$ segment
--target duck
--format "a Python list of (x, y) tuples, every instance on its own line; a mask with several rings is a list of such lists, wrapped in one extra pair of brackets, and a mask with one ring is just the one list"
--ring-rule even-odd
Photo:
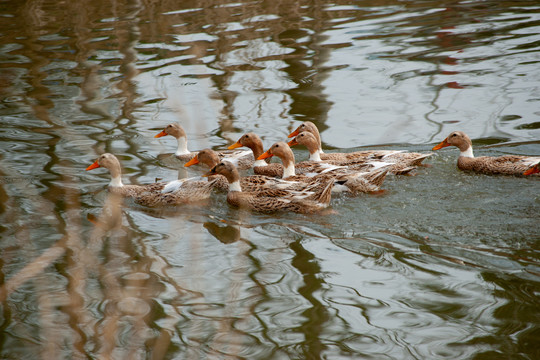
[(207, 181), (207, 179), (193, 178), (178, 180), (171, 182), (159, 182), (142, 185), (124, 185), (121, 178), (121, 166), (117, 157), (110, 153), (104, 153), (97, 158), (91, 165), (86, 168), (87, 171), (102, 167), (108, 169), (111, 175), (112, 179), (108, 186), (110, 192), (126, 197), (132, 198), (138, 203), (145, 206), (174, 205), (200, 201), (209, 198), (214, 186), (215, 181)]
[(539, 174), (540, 172), (540, 162), (538, 162), (523, 173), (523, 175), (527, 176), (530, 175), (535, 174)]
[[(305, 182), (284, 180), (279, 178), (262, 175), (253, 175), (249, 176), (244, 176), (240, 178), (241, 187), (246, 191), (254, 191), (266, 188), (300, 191), (304, 190), (309, 187)], [(211, 149), (207, 148), (200, 151), (188, 162), (183, 166), (188, 167), (198, 164), (206, 165), (210, 169), (217, 165), (221, 161), (228, 161), (225, 159), (220, 159), (218, 153)], [(228, 191), (229, 187), (229, 183), (225, 177), (221, 175), (215, 175), (210, 178), (216, 178), (217, 180), (215, 187), (220, 190), (224, 191)], [(236, 164), (232, 163), (237, 168)]]
[(532, 170), (528, 173), (530, 169), (540, 162), (540, 157), (533, 156), (513, 155), (507, 155), (495, 157), (486, 156), (474, 157), (471, 138), (462, 131), (453, 131), (441, 142), (431, 150), (439, 150), (445, 147), (454, 146), (460, 150), (457, 165), (460, 170), (469, 171), (485, 174), (498, 175), (524, 175), (524, 173), (532, 174), (536, 176), (540, 175)]
[[(378, 191), (383, 182), (389, 170), (387, 163), (380, 163), (371, 165), (370, 171), (364, 171), (354, 170), (346, 166), (342, 166), (319, 162), (305, 162), (295, 165), (294, 155), (290, 147), (284, 142), (277, 142), (270, 147), (267, 151), (259, 156), (258, 159), (264, 159), (268, 157), (276, 156), (280, 158), (283, 164), (283, 169), (282, 178), (288, 180), (304, 181), (307, 182), (331, 180), (335, 182), (334, 192), (349, 192), (353, 194), (372, 192)], [(301, 170), (303, 174), (296, 174), (297, 169)]]
[(233, 164), (227, 161), (221, 161), (203, 176), (207, 177), (219, 174), (225, 176), (229, 184), (229, 189), (227, 195), (227, 201), (231, 206), (263, 213), (271, 213), (279, 211), (284, 211), (307, 214), (317, 212), (324, 209), (329, 205), (331, 198), (331, 192), (333, 185), (333, 181), (328, 181), (322, 190), (317, 193), (310, 191), (298, 191), (274, 189), (261, 189), (254, 191), (246, 191), (242, 189), (240, 177), (238, 170)]
[[(387, 150), (373, 151), (366, 151), (350, 153), (334, 153), (326, 154), (326, 160), (322, 160), (316, 138), (313, 134), (307, 131), (303, 131), (287, 143), (291, 147), (297, 145), (305, 145), (310, 153), (309, 161), (322, 162), (330, 163), (334, 165), (343, 165), (355, 170), (367, 170), (371, 167), (378, 167), (377, 163), (381, 162), (389, 166), (389, 172), (396, 174), (405, 174), (415, 169), (415, 166), (409, 166), (407, 162), (396, 160), (393, 156), (400, 151)], [(348, 155), (349, 154), (354, 154), (354, 156), (348, 157), (339, 155)], [(335, 157), (328, 155), (338, 155)]]
[[(267, 157), (261, 160), (258, 158), (265, 152), (261, 138), (257, 134), (250, 132), (241, 136), (237, 142), (227, 148), (230, 149), (235, 149), (244, 146), (249, 148), (253, 153), (256, 160), (253, 165), (253, 172), (258, 175), (263, 175), (265, 176), (283, 178), (283, 165), (280, 163), (269, 163), (271, 157)], [(306, 172), (310, 169), (304, 164), (295, 164), (300, 167), (297, 172), (302, 173)]]
[[(184, 162), (191, 160), (199, 152), (188, 150), (187, 143), (187, 136), (185, 131), (181, 125), (177, 123), (170, 123), (159, 133), (153, 137), (158, 138), (169, 135), (176, 137), (178, 145), (175, 154), (176, 158)], [(236, 164), (241, 169), (249, 169), (255, 160), (252, 152), (248, 150), (239, 150), (235, 151), (222, 151), (218, 153), (218, 156), (223, 159), (224, 158)]]
[(217, 179), (201, 180), (198, 177), (177, 180), (167, 183), (166, 185), (160, 193), (145, 192), (134, 197), (134, 201), (139, 204), (150, 207), (189, 204), (200, 202), (209, 199), (213, 191), (216, 187)]
[(288, 135), (289, 138), (296, 137), (302, 132), (309, 132), (315, 137), (318, 149), (310, 153), (310, 157), (314, 158), (318, 158), (323, 161), (327, 160), (342, 161), (344, 162), (349, 161), (362, 160), (367, 157), (367, 158), (383, 160), (388, 162), (392, 162), (395, 164), (390, 171), (397, 175), (409, 174), (417, 166), (421, 165), (424, 159), (428, 158), (432, 153), (425, 154), (413, 152), (408, 152), (401, 150), (366, 150), (347, 153), (326, 153), (322, 152), (321, 143), (321, 139), (319, 131), (316, 125), (310, 121), (305, 121), (296, 129)]
[(317, 127), (313, 122), (309, 121), (305, 121), (300, 125), (292, 132), (288, 135), (288, 139), (296, 136), (300, 133), (304, 131), (307, 131), (313, 134), (316, 138), (318, 146), (318, 150), (320, 154), (324, 154), (324, 152), (322, 148), (322, 143), (320, 135), (320, 133)]
[(255, 174), (263, 175), (272, 176), (273, 173), (279, 172), (279, 166), (273, 164), (269, 164), (269, 159), (263, 160), (256, 160), (264, 151), (263, 144), (261, 138), (257, 134), (252, 132), (249, 132), (244, 134), (233, 144), (228, 147), (228, 151), (242, 147), (248, 147), (251, 151), (253, 155), (253, 161), (250, 166)]
[(177, 139), (178, 144), (177, 149), (175, 153), (176, 158), (182, 161), (188, 161), (195, 156), (198, 152), (193, 152), (188, 150), (187, 143), (187, 136), (185, 131), (182, 126), (177, 123), (170, 123), (159, 133), (154, 136), (154, 138), (158, 138), (170, 135)]

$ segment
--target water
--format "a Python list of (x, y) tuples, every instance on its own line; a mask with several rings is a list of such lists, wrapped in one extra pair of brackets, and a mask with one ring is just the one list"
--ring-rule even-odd
[[(201, 174), (204, 168), (184, 169), (170, 156), (176, 145), (173, 138), (152, 138), (169, 122), (180, 122), (188, 133), (190, 149), (225, 148), (247, 130), (260, 134), (267, 148), (308, 119), (318, 124), (326, 151), (336, 149), (385, 148), (427, 152), (453, 130), (464, 130), (473, 140), (476, 155), (540, 154), (540, 47), (540, 6), (534, 1), (247, 2), (105, 1), (5, 1), (0, 8), (0, 113), (1, 121), (0, 188), (1, 280), (0, 355), (2, 359), (108, 358), (385, 359), (539, 359), (539, 257), (540, 184), (539, 179), (468, 174), (456, 170), (457, 148), (439, 150), (415, 176), (388, 177), (382, 194), (333, 198), (330, 210), (315, 215), (246, 213), (226, 206), (224, 194), (215, 194), (206, 204), (153, 210), (111, 197), (104, 189), (110, 178), (106, 170), (83, 171), (102, 151), (117, 154), (123, 164), (125, 183), (146, 183)], [(307, 159), (307, 150), (296, 148), (297, 159)]]

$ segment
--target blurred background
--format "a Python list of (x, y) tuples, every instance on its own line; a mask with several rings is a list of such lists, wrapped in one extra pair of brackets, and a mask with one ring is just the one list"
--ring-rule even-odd
[[(476, 155), (540, 154), (540, 6), (537, 1), (236, 1), (8, 0), (0, 4), (0, 359), (108, 358), (113, 359), (538, 359), (540, 355), (540, 234), (540, 183), (537, 178), (480, 176), (457, 171), (457, 148), (438, 150), (414, 176), (387, 176), (382, 194), (333, 198), (330, 210), (311, 216), (284, 213), (265, 215), (242, 212), (228, 206), (224, 194), (215, 193), (206, 204), (152, 210), (109, 195), (105, 188), (111, 178), (105, 169), (85, 170), (103, 151), (117, 155), (123, 166), (125, 184), (141, 184), (202, 174), (206, 169), (194, 166), (186, 170), (171, 154), (177, 149), (174, 137), (154, 138), (168, 123), (178, 122), (186, 129), (189, 149), (223, 149), (249, 130), (258, 133), (266, 147), (283, 139), (303, 121), (312, 121), (319, 127), (325, 151), (378, 148), (426, 152), (456, 129), (472, 137)], [(294, 148), (297, 160), (308, 159), (306, 149)]]

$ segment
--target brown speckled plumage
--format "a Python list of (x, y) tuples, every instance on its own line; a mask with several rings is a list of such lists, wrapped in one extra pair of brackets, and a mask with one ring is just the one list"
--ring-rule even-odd
[(134, 198), (144, 193), (153, 194), (160, 193), (166, 184), (165, 182), (156, 183), (141, 185), (125, 185), (118, 187), (109, 186), (108, 190), (113, 193), (118, 194), (125, 197), (132, 197)]
[(494, 157), (484, 156), (472, 158), (464, 157), (459, 157), (457, 164), (459, 169), (467, 171), (472, 171), (485, 174), (519, 175), (521, 175), (530, 168), (530, 157), (523, 157), (515, 155), (506, 155), (504, 156)]
[(168, 193), (157, 193), (145, 192), (134, 197), (134, 201), (142, 205), (151, 207), (173, 205), (188, 204), (207, 200), (210, 196), (217, 180), (204, 181), (189, 181), (185, 183), (176, 191)]

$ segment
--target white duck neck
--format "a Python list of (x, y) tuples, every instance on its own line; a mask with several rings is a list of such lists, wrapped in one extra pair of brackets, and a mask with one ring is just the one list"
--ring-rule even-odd
[(268, 165), (266, 161), (264, 160), (256, 160), (253, 165), (255, 167), (267, 166)]
[(295, 168), (294, 163), (290, 162), (288, 164), (284, 164), (284, 167), (283, 174), (282, 178), (286, 178), (291, 176), (295, 176)]
[(122, 187), (124, 186), (121, 179), (121, 176), (114, 176), (109, 184), (110, 187)]
[(461, 150), (460, 156), (463, 157), (474, 158), (472, 146), (469, 146), (466, 150), (462, 151)]
[(311, 153), (310, 152), (309, 160), (311, 161), (315, 161), (319, 162), (322, 161), (320, 155), (320, 150), (316, 150), (315, 152)]
[(240, 181), (238, 180), (235, 181), (229, 184), (229, 192), (233, 192), (234, 191), (239, 192), (243, 191), (241, 189)]
[(187, 138), (185, 137), (179, 137), (178, 139), (177, 137), (178, 146), (177, 150), (175, 154), (176, 155), (183, 155), (190, 154), (190, 152), (187, 147)]

